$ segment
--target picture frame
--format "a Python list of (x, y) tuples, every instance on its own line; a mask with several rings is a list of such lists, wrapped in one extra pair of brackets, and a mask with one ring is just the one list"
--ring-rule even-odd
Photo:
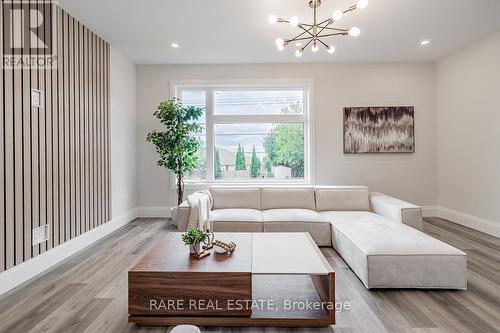
[(404, 154), (415, 153), (415, 118), (413, 106), (380, 106), (378, 107), (345, 107), (343, 110), (343, 150), (344, 154), (364, 154), (397, 153)]

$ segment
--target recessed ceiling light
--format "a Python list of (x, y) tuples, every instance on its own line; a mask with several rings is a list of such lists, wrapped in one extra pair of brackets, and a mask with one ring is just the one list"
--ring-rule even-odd
[(420, 42), (421, 47), (422, 46), (425, 46), (429, 44), (430, 44), (430, 40), (424, 40)]
[(298, 42), (294, 44), (296, 45), (294, 46), (298, 47), (302, 46), (302, 43), (300, 42)]
[(179, 44), (175, 43), (171, 43), (171, 47), (174, 48), (178, 48), (179, 46)]

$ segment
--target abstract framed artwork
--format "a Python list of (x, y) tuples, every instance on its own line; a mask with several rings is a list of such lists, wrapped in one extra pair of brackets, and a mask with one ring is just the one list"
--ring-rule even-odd
[(344, 142), (344, 154), (350, 154), (392, 153), (415, 153), (414, 107), (404, 107), (348, 107), (344, 108), (344, 122), (343, 126)]

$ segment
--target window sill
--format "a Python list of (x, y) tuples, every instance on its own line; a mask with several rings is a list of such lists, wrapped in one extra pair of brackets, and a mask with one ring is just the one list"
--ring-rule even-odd
[[(272, 182), (268, 181), (266, 182), (250, 181), (244, 182), (220, 181), (216, 182), (202, 181), (199, 182), (185, 181), (184, 185), (187, 190), (193, 190), (206, 189), (211, 186), (216, 186), (239, 187), (294, 187), (301, 186), (305, 187), (313, 185), (308, 181), (305, 180), (301, 181), (278, 181)], [(175, 183), (171, 189), (176, 189)]]

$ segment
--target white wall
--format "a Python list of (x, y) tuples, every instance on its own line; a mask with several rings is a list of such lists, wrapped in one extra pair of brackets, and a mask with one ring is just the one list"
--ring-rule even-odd
[(112, 204), (112, 216), (115, 217), (136, 208), (137, 204), (137, 147), (136, 100), (136, 67), (126, 58), (115, 49), (111, 48), (110, 58), (111, 94), (111, 170)]
[(437, 127), (438, 205), (498, 223), (496, 228), (500, 227), (500, 56), (500, 32), (493, 35), (454, 54), (440, 61), (437, 66)]
[[(183, 65), (137, 66), (137, 113), (138, 117), (139, 195), (139, 207), (167, 207), (176, 205), (175, 192), (170, 189), (168, 172), (156, 166), (157, 156), (152, 146), (145, 141), (146, 133), (159, 125), (151, 115), (158, 104), (169, 97), (170, 80), (209, 79), (314, 79), (315, 89), (314, 103), (315, 159), (316, 184), (358, 184), (367, 185), (373, 190), (387, 193), (420, 205), (435, 205), (437, 188), (436, 175), (436, 135), (435, 64), (304, 64), (262, 65)], [(416, 154), (343, 155), (342, 112), (344, 106), (393, 106), (415, 106), (416, 136)]]

